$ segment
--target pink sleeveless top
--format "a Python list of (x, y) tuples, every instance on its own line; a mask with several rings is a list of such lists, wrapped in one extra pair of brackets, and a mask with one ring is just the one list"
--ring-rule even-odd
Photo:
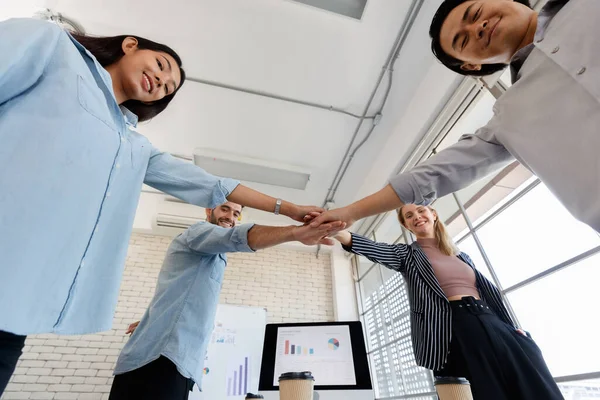
[(442, 289), (447, 297), (458, 295), (472, 296), (480, 298), (476, 283), (475, 273), (472, 268), (456, 256), (449, 256), (442, 253), (437, 246), (437, 239), (417, 239), (418, 244), (420, 245), (432, 266), (435, 274)]

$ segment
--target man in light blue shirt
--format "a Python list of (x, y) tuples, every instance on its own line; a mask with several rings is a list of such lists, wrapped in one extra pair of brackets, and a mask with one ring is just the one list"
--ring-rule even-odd
[(211, 210), (207, 210), (207, 220), (194, 225), (174, 239), (169, 248), (158, 278), (155, 294), (139, 325), (122, 351), (117, 362), (110, 400), (141, 398), (148, 400), (186, 399), (194, 381), (200, 388), (204, 359), (213, 325), (227, 260), (226, 252), (251, 252), (295, 240), (307, 245), (322, 244), (332, 244), (331, 239), (324, 238), (330, 233), (341, 229), (343, 222), (333, 222), (313, 229), (308, 226), (293, 226), (275, 227), (246, 224), (236, 227), (236, 222), (241, 214), (242, 206), (231, 202), (227, 202)]

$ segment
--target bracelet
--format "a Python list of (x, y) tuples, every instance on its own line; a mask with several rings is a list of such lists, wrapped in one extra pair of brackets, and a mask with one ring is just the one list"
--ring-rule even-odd
[(274, 213), (275, 215), (279, 215), (281, 206), (282, 204), (282, 200), (277, 198)]

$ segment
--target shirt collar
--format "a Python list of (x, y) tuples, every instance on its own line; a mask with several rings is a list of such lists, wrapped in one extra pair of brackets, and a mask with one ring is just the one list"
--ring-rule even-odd
[[(569, 0), (548, 0), (538, 15), (538, 23), (534, 39), (534, 43), (541, 42), (544, 38), (548, 26), (554, 17)], [(511, 76), (513, 85), (520, 77), (520, 69), (533, 50), (535, 45), (533, 43), (519, 50), (512, 58), (510, 64)]]
[(120, 107), (122, 114), (123, 112), (124, 119), (127, 125), (133, 128), (137, 127), (138, 120), (138, 116), (134, 113), (132, 112), (124, 106), (121, 105)]

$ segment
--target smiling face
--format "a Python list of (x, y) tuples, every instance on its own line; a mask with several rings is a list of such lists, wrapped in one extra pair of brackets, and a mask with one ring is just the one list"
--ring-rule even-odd
[(401, 220), (404, 226), (408, 229), (418, 238), (435, 238), (435, 223), (438, 218), (437, 213), (426, 206), (423, 206), (411, 204), (407, 204), (400, 209), (402, 216)]
[(138, 49), (136, 38), (128, 37), (123, 42), (123, 48), (124, 56), (118, 61), (113, 69), (117, 74), (110, 74), (119, 81), (124, 97), (128, 100), (137, 100), (146, 103), (151, 103), (161, 99), (177, 90), (181, 83), (181, 71), (175, 59), (170, 55), (164, 52), (144, 49)]
[(231, 202), (227, 202), (213, 209), (207, 209), (206, 212), (207, 216), (207, 220), (211, 223), (226, 228), (231, 228), (235, 227), (237, 221), (241, 214), (242, 210), (242, 206), (236, 203)]
[(440, 33), (440, 43), (443, 50), (449, 55), (466, 63), (461, 67), (467, 70), (479, 69), (482, 64), (509, 63), (513, 55), (526, 44), (537, 22), (536, 14), (533, 10), (522, 4), (511, 0), (482, 0), (463, 2), (452, 10), (443, 22)]

